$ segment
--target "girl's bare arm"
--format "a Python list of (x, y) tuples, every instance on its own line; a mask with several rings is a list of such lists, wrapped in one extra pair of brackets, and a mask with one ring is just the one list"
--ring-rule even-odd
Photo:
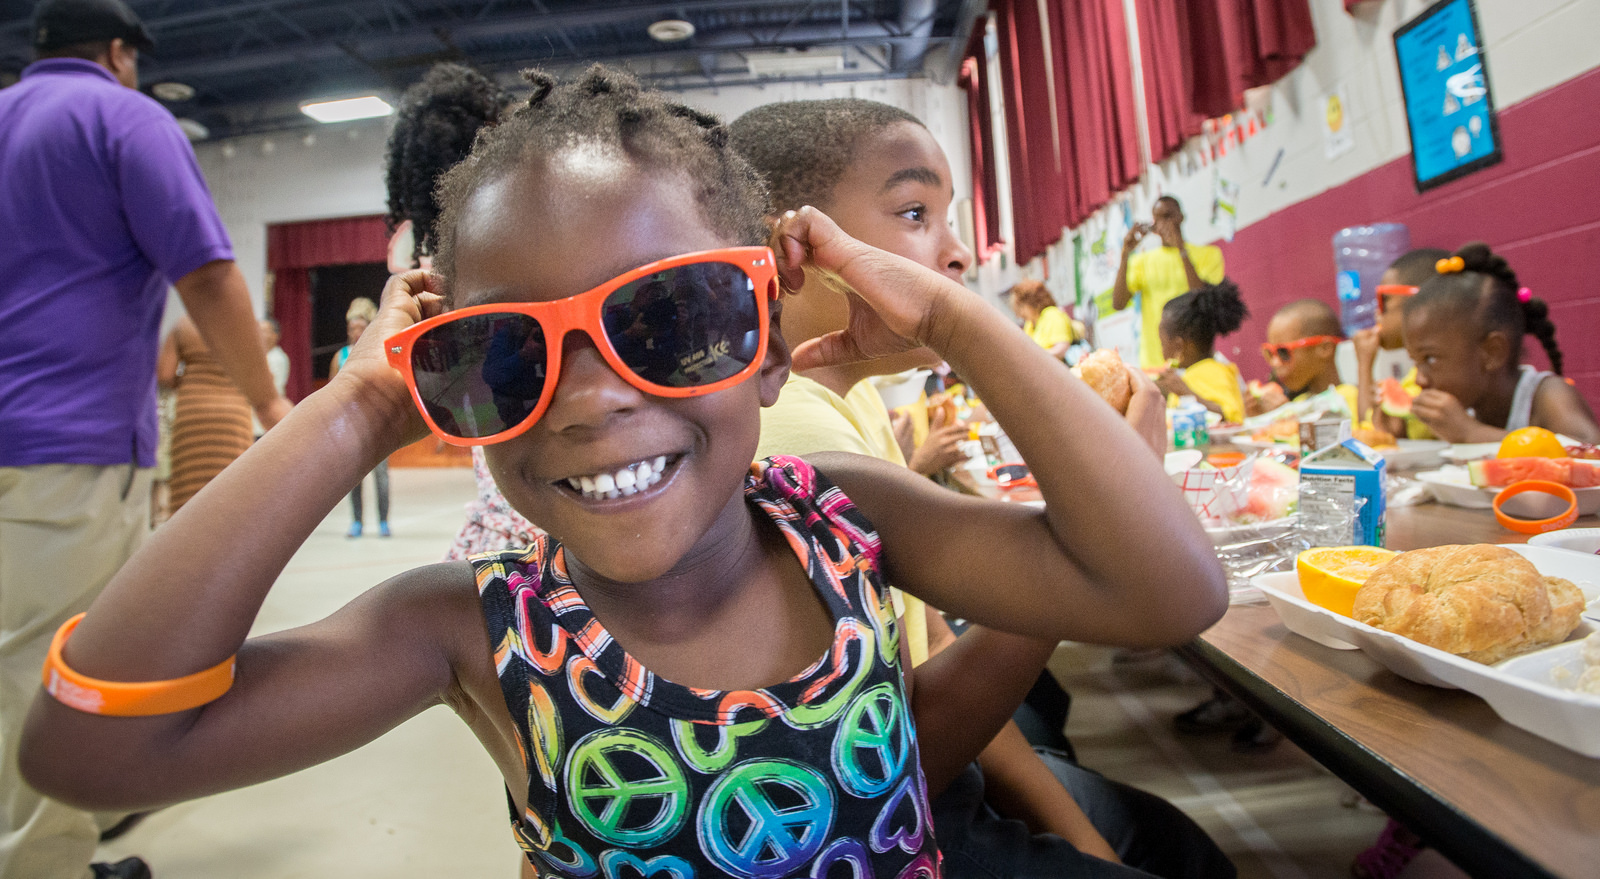
[(209, 705), (175, 714), (123, 719), (79, 712), (45, 696), (36, 699), (22, 743), (21, 762), (28, 779), (48, 794), (86, 808), (141, 808), (237, 787), (315, 764), (360, 745), (428, 706), (454, 697), (454, 662), (470, 653), (472, 633), (478, 654), (486, 657), (481, 626), (467, 628), (477, 595), (465, 567), (438, 566), (397, 577), (317, 624), (245, 641), (263, 600), (296, 549), (366, 472), (416, 430), (416, 419), (402, 382), (381, 359), (380, 340), (420, 317), (420, 306), (407, 284), (423, 289), (422, 272), (391, 281), (379, 330), (330, 387), (312, 396), (165, 524), (108, 584), (68, 643), (63, 657), (70, 667), (89, 677), (115, 681), (158, 681), (179, 678), (239, 654), (233, 689)]

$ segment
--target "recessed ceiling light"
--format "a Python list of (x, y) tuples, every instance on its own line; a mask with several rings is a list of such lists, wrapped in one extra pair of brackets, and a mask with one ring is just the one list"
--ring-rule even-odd
[(378, 97), (369, 96), (301, 104), (301, 111), (321, 123), (334, 123), (389, 115), (393, 109), (390, 104)]
[(170, 102), (181, 102), (191, 100), (195, 95), (195, 89), (186, 83), (169, 81), (157, 83), (151, 86), (151, 91), (154, 96), (163, 101)]
[(648, 26), (647, 32), (650, 37), (660, 42), (668, 43), (683, 41), (693, 36), (695, 32), (695, 27), (691, 22), (675, 19), (665, 19), (654, 22)]

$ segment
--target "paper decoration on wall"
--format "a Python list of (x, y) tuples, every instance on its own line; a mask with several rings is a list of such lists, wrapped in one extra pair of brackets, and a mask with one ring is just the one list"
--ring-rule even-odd
[(1213, 207), (1211, 221), (1213, 226), (1222, 236), (1225, 241), (1229, 242), (1233, 240), (1237, 227), (1237, 208), (1240, 191), (1239, 185), (1217, 174), (1214, 178), (1213, 187)]
[(1325, 156), (1330, 160), (1350, 151), (1354, 146), (1346, 88), (1341, 84), (1333, 93), (1325, 97), (1322, 102), (1323, 110), (1322, 119), (1325, 138)]

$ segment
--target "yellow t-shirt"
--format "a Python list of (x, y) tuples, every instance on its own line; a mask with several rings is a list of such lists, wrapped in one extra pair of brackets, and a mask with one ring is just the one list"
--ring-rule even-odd
[(1058, 344), (1073, 341), (1074, 337), (1069, 319), (1064, 311), (1056, 306), (1048, 306), (1040, 312), (1038, 320), (1025, 322), (1023, 328), (1026, 333), (1043, 348), (1048, 349)]
[(847, 451), (874, 457), (904, 466), (906, 462), (894, 434), (888, 411), (874, 386), (868, 381), (858, 382), (843, 398), (816, 381), (791, 372), (776, 404), (761, 411), (761, 433), (756, 454), (759, 459), (778, 454), (799, 456), (821, 451)]
[[(1190, 290), (1188, 278), (1177, 248), (1164, 246), (1155, 250), (1139, 253), (1130, 257), (1126, 278), (1128, 290), (1141, 296), (1141, 332), (1140, 353), (1141, 367), (1156, 368), (1163, 365), (1158, 329), (1164, 304)], [(1206, 283), (1219, 283), (1224, 275), (1224, 260), (1220, 248), (1212, 245), (1186, 244), (1187, 252), (1199, 278)]]
[[(1215, 403), (1221, 407), (1223, 421), (1236, 424), (1241, 423), (1245, 418), (1241, 377), (1238, 367), (1231, 363), (1223, 363), (1211, 358), (1205, 358), (1193, 364), (1183, 371), (1183, 379), (1198, 398)], [(1176, 407), (1178, 396), (1169, 394), (1169, 408)]]

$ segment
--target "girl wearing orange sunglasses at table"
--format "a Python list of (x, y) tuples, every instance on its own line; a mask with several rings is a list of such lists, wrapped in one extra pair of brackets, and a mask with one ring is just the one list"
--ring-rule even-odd
[(1377, 386), (1387, 378), (1400, 381), (1415, 395), (1414, 365), (1405, 350), (1402, 329), (1403, 306), (1417, 291), (1420, 284), (1434, 275), (1436, 261), (1450, 256), (1450, 252), (1436, 248), (1420, 248), (1405, 253), (1394, 261), (1380, 277), (1375, 290), (1378, 308), (1378, 319), (1375, 326), (1357, 330), (1352, 335), (1350, 343), (1341, 345), (1336, 355), (1342, 382), (1357, 384), (1359, 412), (1364, 419), (1375, 418), (1373, 411), (1377, 404)]
[[(1403, 306), (1403, 332), (1406, 346), (1417, 366), (1416, 383), (1420, 389), (1406, 422), (1419, 421), (1440, 439), (1455, 443), (1497, 442), (1510, 431), (1529, 426), (1542, 427), (1586, 443), (1600, 442), (1600, 428), (1587, 402), (1562, 376), (1563, 359), (1546, 303), (1521, 284), (1507, 261), (1481, 242), (1473, 242), (1435, 264), (1435, 272)], [(1527, 333), (1536, 336), (1552, 367), (1547, 372), (1521, 362), (1522, 340)], [(1392, 423), (1399, 421), (1379, 413), (1379, 417)]]
[[(777, 254), (766, 250), (765, 191), (715, 120), (598, 66), (568, 86), (534, 73), (530, 104), (480, 138), (471, 157), (444, 176), (437, 276), (415, 270), (390, 279), (379, 317), (339, 374), (205, 489), (120, 571), (77, 626), (60, 634), (22, 744), (22, 771), (41, 791), (88, 809), (144, 809), (259, 782), (347, 753), (435, 703), (455, 708), (503, 771), (515, 836), (541, 875), (822, 875), (841, 862), (879, 876), (939, 874), (914, 732), (915, 692), (886, 595), (889, 582), (974, 622), (1041, 637), (1142, 646), (1176, 646), (1201, 632), (1224, 612), (1226, 584), (1206, 534), (1147, 449), (1123, 420), (994, 308), (938, 273), (857, 242), (811, 207), (780, 219)], [(775, 399), (792, 359), (775, 327), (780, 285), (800, 286), (806, 264), (837, 272), (858, 293), (849, 327), (796, 348), (793, 363), (809, 367), (930, 346), (978, 389), (1031, 468), (1048, 503), (1043, 510), (954, 494), (899, 466), (843, 453), (752, 461), (763, 407)], [(420, 568), (382, 583), (321, 622), (246, 640), (264, 597), (294, 552), (374, 462), (423, 433), (424, 423), (446, 442), (482, 446), (505, 498), (550, 534), (525, 550)], [(1160, 534), (1161, 552), (1139, 551)]]

